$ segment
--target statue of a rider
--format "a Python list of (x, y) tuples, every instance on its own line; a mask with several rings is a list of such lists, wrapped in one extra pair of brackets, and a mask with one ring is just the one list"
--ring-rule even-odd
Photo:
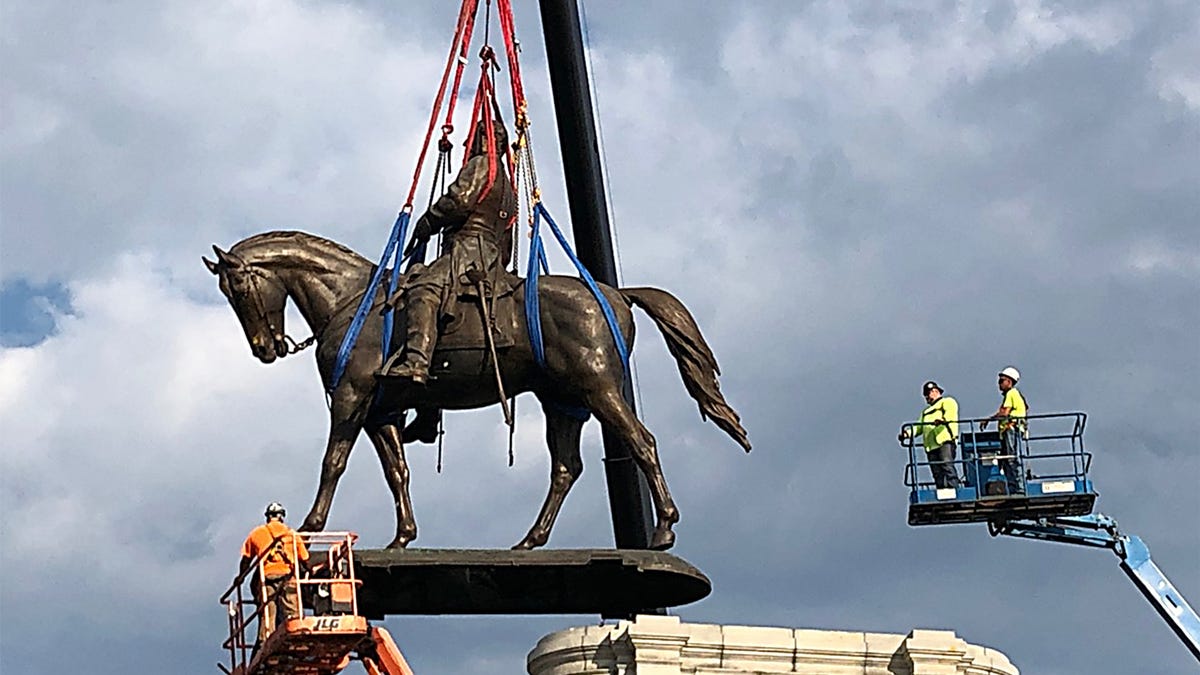
[(469, 146), (470, 156), (446, 192), (418, 219), (406, 255), (428, 241), (434, 233), (443, 233), (441, 254), (428, 266), (419, 265), (410, 271), (398, 299), (407, 314), (407, 342), (381, 369), (380, 376), (409, 379), (418, 385), (426, 382), (437, 336), (439, 319), (453, 319), (459, 297), (478, 295), (477, 279), (484, 278), (484, 288), (491, 289), (503, 269), (511, 243), (511, 226), (515, 219), (516, 195), (508, 173), (505, 155), (508, 143), (506, 132), (497, 114), (492, 124), (493, 138), (489, 139), (485, 122), (479, 120)]

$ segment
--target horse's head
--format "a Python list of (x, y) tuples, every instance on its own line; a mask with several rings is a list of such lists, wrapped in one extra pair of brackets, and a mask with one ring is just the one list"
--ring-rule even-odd
[(216, 262), (203, 258), (205, 264), (211, 273), (218, 277), (220, 289), (231, 305), (241, 324), (254, 356), (264, 363), (271, 363), (277, 358), (287, 355), (288, 349), (284, 331), (284, 310), (288, 296), (286, 288), (275, 273), (262, 267), (247, 263), (235, 253), (226, 252), (214, 245), (213, 249), (217, 258)]

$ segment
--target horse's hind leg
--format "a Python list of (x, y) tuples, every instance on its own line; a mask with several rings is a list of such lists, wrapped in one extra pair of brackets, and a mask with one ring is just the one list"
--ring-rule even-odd
[(557, 411), (544, 404), (547, 443), (551, 458), (549, 491), (537, 519), (523, 540), (515, 545), (513, 549), (532, 549), (545, 544), (567, 494), (582, 472), (583, 466), (580, 454), (580, 440), (583, 421)]
[(385, 478), (393, 497), (396, 510), (396, 531), (394, 539), (388, 544), (388, 548), (402, 548), (416, 538), (417, 530), (409, 492), (409, 481), (410, 473), (405, 456), (399, 428), (395, 424), (387, 423), (367, 427), (367, 432), (375, 448), (383, 470)]
[(658, 550), (670, 549), (676, 539), (672, 527), (679, 519), (679, 514), (662, 473), (657, 453), (655, 438), (637, 418), (618, 390), (613, 388), (588, 397), (588, 404), (603, 426), (613, 432), (628, 444), (635, 460), (648, 480), (657, 516), (656, 527), (650, 542), (650, 548)]

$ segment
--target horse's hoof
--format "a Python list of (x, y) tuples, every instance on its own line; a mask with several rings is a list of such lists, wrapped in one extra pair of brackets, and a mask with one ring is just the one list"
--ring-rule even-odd
[(388, 549), (405, 549), (407, 546), (415, 537), (407, 537), (397, 536), (385, 547)]
[(676, 535), (672, 530), (666, 529), (659, 529), (655, 532), (649, 547), (653, 550), (664, 551), (672, 548), (675, 542)]
[(512, 547), (512, 550), (531, 550), (539, 547), (545, 544), (545, 540), (539, 541), (536, 537), (528, 536), (520, 542)]

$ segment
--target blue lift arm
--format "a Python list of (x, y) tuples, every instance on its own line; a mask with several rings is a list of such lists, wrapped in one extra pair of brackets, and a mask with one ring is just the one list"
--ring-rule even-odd
[(989, 531), (994, 536), (1000, 534), (1070, 544), (1111, 549), (1120, 559), (1121, 568), (1179, 637), (1197, 660), (1200, 660), (1200, 618), (1151, 558), (1148, 548), (1138, 536), (1122, 534), (1113, 519), (1101, 513), (1078, 517), (1050, 517), (1033, 520), (1012, 520), (989, 523)]

